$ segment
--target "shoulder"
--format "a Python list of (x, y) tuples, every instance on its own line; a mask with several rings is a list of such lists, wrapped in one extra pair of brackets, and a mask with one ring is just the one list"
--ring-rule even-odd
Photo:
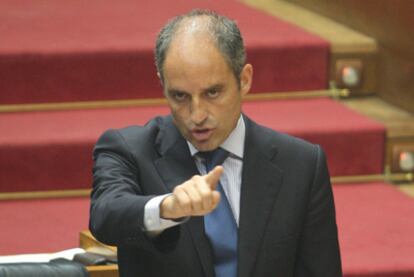
[(144, 126), (130, 126), (123, 128), (106, 130), (98, 139), (94, 149), (94, 153), (107, 150), (114, 151), (127, 151), (134, 152), (146, 149), (153, 148), (160, 133), (170, 125), (172, 124), (172, 119), (168, 116), (164, 117), (156, 117), (147, 122)]
[(274, 130), (256, 123), (246, 117), (246, 124), (247, 136), (251, 137), (248, 141), (254, 144), (254, 147), (259, 149), (266, 154), (273, 151), (275, 159), (281, 167), (286, 167), (283, 165), (308, 165), (317, 163), (320, 158), (324, 158), (324, 153), (320, 146), (312, 143), (300, 138)]
[(251, 126), (250, 133), (255, 139), (250, 141), (256, 143), (253, 145), (249, 145), (246, 147), (253, 147), (255, 151), (259, 151), (263, 154), (261, 156), (267, 159), (282, 172), (284, 172), (284, 181), (288, 183), (290, 188), (305, 189), (309, 189), (316, 181), (321, 180), (329, 182), (329, 173), (325, 154), (322, 148), (318, 145), (293, 136), (264, 127), (253, 122)]
[(319, 148), (319, 146), (312, 143), (303, 139), (281, 132), (274, 130), (259, 124), (246, 117), (245, 118), (247, 135), (253, 136), (255, 141), (260, 141), (266, 145), (275, 147), (279, 149), (279, 152), (282, 148), (287, 151), (297, 151), (314, 152), (315, 148)]

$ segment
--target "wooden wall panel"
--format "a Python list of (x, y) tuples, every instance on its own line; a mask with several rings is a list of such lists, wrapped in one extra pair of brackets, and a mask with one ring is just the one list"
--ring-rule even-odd
[(410, 0), (338, 0), (334, 1), (330, 0), (285, 0), (285, 1), (301, 5), (308, 9), (331, 18), (354, 29), (373, 37), (378, 41), (380, 48), (378, 78), (378, 94), (384, 99), (413, 113), (414, 113), (414, 5), (414, 1)]
[(332, 18), (336, 21), (347, 25), (376, 38), (377, 40), (386, 45), (392, 45), (402, 50), (414, 53), (414, 41), (413, 37), (414, 19), (414, 1), (410, 0), (341, 0), (331, 1), (333, 0), (286, 0), (286, 1), (302, 5), (309, 9)]
[[(379, 94), (383, 99), (387, 101), (403, 108), (408, 111), (414, 113), (414, 55), (409, 55), (393, 48), (381, 47), (379, 57), (379, 73), (380, 75), (378, 79), (381, 80)], [(414, 37), (414, 30), (413, 32), (413, 39)]]

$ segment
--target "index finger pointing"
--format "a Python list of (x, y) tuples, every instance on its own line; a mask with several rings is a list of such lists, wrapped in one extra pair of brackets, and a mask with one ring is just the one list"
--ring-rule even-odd
[(206, 182), (210, 187), (211, 189), (215, 190), (219, 181), (220, 177), (224, 171), (224, 168), (221, 166), (217, 166), (212, 170), (208, 173), (208, 174), (204, 176)]

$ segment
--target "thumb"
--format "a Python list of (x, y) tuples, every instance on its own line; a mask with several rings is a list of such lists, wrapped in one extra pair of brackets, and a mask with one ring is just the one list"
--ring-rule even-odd
[(223, 167), (221, 166), (217, 166), (212, 170), (205, 176), (204, 175), (206, 183), (209, 185), (212, 190), (215, 190), (219, 181), (220, 177), (224, 171)]

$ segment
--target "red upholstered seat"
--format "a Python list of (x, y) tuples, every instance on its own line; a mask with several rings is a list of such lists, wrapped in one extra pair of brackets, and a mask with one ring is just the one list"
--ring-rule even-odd
[[(412, 218), (414, 211), (414, 199), (407, 196), (391, 185), (382, 183), (349, 184), (334, 185), (334, 195), (336, 203), (339, 237), (345, 277), (370, 277), (374, 276), (399, 277), (414, 276), (414, 222)], [(2, 236), (0, 236), (0, 255), (45, 252), (54, 252), (69, 248), (78, 247), (78, 232), (87, 228), (89, 198), (58, 199), (21, 201), (6, 201), (0, 202), (0, 226), (2, 226)]]
[[(0, 114), (0, 185), (0, 192), (84, 188), (89, 188), (91, 183), (92, 152), (93, 146), (101, 133), (108, 128), (120, 128), (129, 125), (143, 124), (155, 115), (166, 115), (169, 111), (167, 106), (150, 106), (144, 107), (117, 109), (83, 110), (44, 112), (18, 113)], [(379, 124), (342, 106), (334, 100), (321, 98), (323, 99), (252, 102), (244, 102), (244, 111), (255, 120), (271, 128), (292, 134), (322, 145), (326, 151), (332, 176), (344, 175), (377, 174), (383, 172), (384, 128)]]
[(382, 183), (363, 183), (359, 184), (347, 184), (334, 186), (334, 193), (336, 204), (341, 252), (344, 272), (346, 277), (363, 277), (367, 276), (390, 277), (405, 277), (414, 276), (414, 222), (413, 218), (414, 210), (414, 199), (407, 196), (391, 185)]
[(0, 255), (8, 255), (38, 253), (52, 253), (61, 251), (66, 249), (79, 247), (79, 231), (88, 229), (89, 209), (89, 198), (63, 198), (61, 199), (21, 200), (7, 201), (0, 201), (0, 224), (1, 228), (0, 245)]
[(162, 97), (162, 92), (156, 74), (153, 58), (153, 49), (157, 32), (172, 16), (190, 11), (195, 8), (207, 8), (215, 10), (237, 20), (245, 39), (249, 61), (255, 65), (254, 92), (284, 91), (322, 89), (327, 86), (329, 46), (327, 42), (297, 27), (259, 11), (253, 9), (236, 0), (177, 0), (173, 1), (165, 0), (140, 1), (132, 0), (117, 1), (105, 0), (91, 0), (89, 1), (45, 1), (41, 3), (26, 1), (0, 1), (0, 21), (4, 27), (0, 29), (0, 104), (11, 103), (30, 103)]

